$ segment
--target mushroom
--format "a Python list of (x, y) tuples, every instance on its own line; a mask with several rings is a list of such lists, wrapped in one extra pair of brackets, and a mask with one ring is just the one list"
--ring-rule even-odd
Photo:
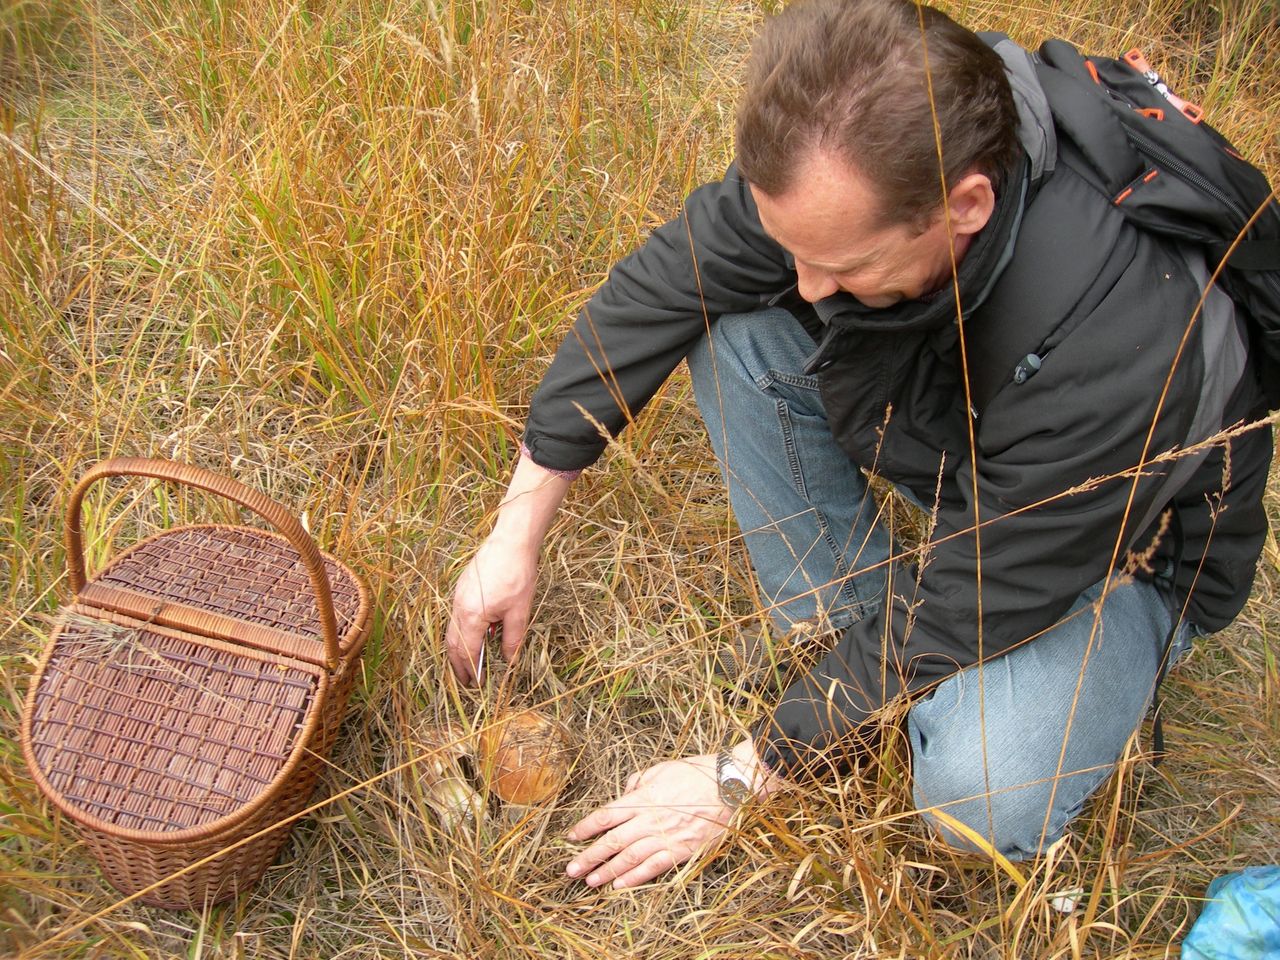
[(425, 798), (447, 831), (452, 833), (483, 818), (484, 800), (466, 779), (458, 761), (467, 755), (466, 735), (453, 725), (443, 725), (429, 729), (423, 737), (423, 745), (432, 752), (423, 762), (423, 778), (425, 789)]
[(557, 721), (536, 710), (525, 709), (505, 713), (481, 732), (479, 753), (484, 776), (493, 792), (509, 804), (523, 806), (537, 804), (559, 793), (566, 783), (571, 763), (569, 734), (565, 727)]

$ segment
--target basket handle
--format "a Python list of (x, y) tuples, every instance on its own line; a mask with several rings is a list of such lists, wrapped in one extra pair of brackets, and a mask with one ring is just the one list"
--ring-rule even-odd
[(251, 511), (270, 524), (296, 548), (311, 579), (324, 640), (326, 665), (331, 672), (336, 668), (340, 652), (331, 590), (321, 554), (314, 541), (294, 516), (282, 506), (264, 495), (232, 479), (220, 476), (196, 466), (161, 459), (120, 457), (101, 461), (90, 468), (73, 489), (67, 508), (66, 522), (67, 571), (73, 590), (78, 594), (87, 582), (81, 527), (82, 502), (90, 486), (102, 479), (120, 476), (146, 477), (178, 483), (221, 496)]

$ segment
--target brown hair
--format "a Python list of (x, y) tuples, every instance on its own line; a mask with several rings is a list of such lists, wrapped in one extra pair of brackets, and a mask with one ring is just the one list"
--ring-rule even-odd
[(988, 175), (997, 188), (1018, 157), (1016, 110), (1001, 58), (978, 37), (937, 10), (906, 0), (800, 0), (767, 21), (752, 47), (744, 96), (738, 110), (736, 136), (740, 172), (764, 193), (777, 197), (790, 189), (797, 167), (816, 149), (832, 150), (877, 186), (884, 200), (879, 219), (885, 223), (925, 223), (941, 207), (942, 193), (930, 98), (932, 88), (948, 187), (973, 170)]

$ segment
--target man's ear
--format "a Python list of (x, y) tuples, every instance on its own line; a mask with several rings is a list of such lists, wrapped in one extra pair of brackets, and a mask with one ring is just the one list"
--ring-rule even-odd
[(950, 227), (955, 236), (973, 235), (982, 230), (989, 221), (995, 206), (995, 195), (991, 180), (985, 174), (973, 172), (964, 176), (951, 190), (949, 201)]

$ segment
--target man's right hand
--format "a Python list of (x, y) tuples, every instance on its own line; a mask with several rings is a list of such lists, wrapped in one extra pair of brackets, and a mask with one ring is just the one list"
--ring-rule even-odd
[(459, 578), (454, 594), (451, 617), (446, 632), (446, 653), (455, 675), (465, 684), (471, 685), (479, 681), (480, 653), (491, 624), (502, 624), (501, 653), (509, 662), (516, 656), (526, 633), (537, 576), (539, 544), (509, 543), (496, 531), (485, 540)]
[(502, 624), (501, 654), (509, 661), (515, 657), (525, 637), (530, 615), (542, 542), (570, 485), (570, 480), (542, 467), (522, 455), (498, 510), (495, 525), (459, 578), (455, 590), (450, 620), (445, 635), (446, 653), (455, 675), (466, 685), (479, 681), (480, 655), (491, 624)]

